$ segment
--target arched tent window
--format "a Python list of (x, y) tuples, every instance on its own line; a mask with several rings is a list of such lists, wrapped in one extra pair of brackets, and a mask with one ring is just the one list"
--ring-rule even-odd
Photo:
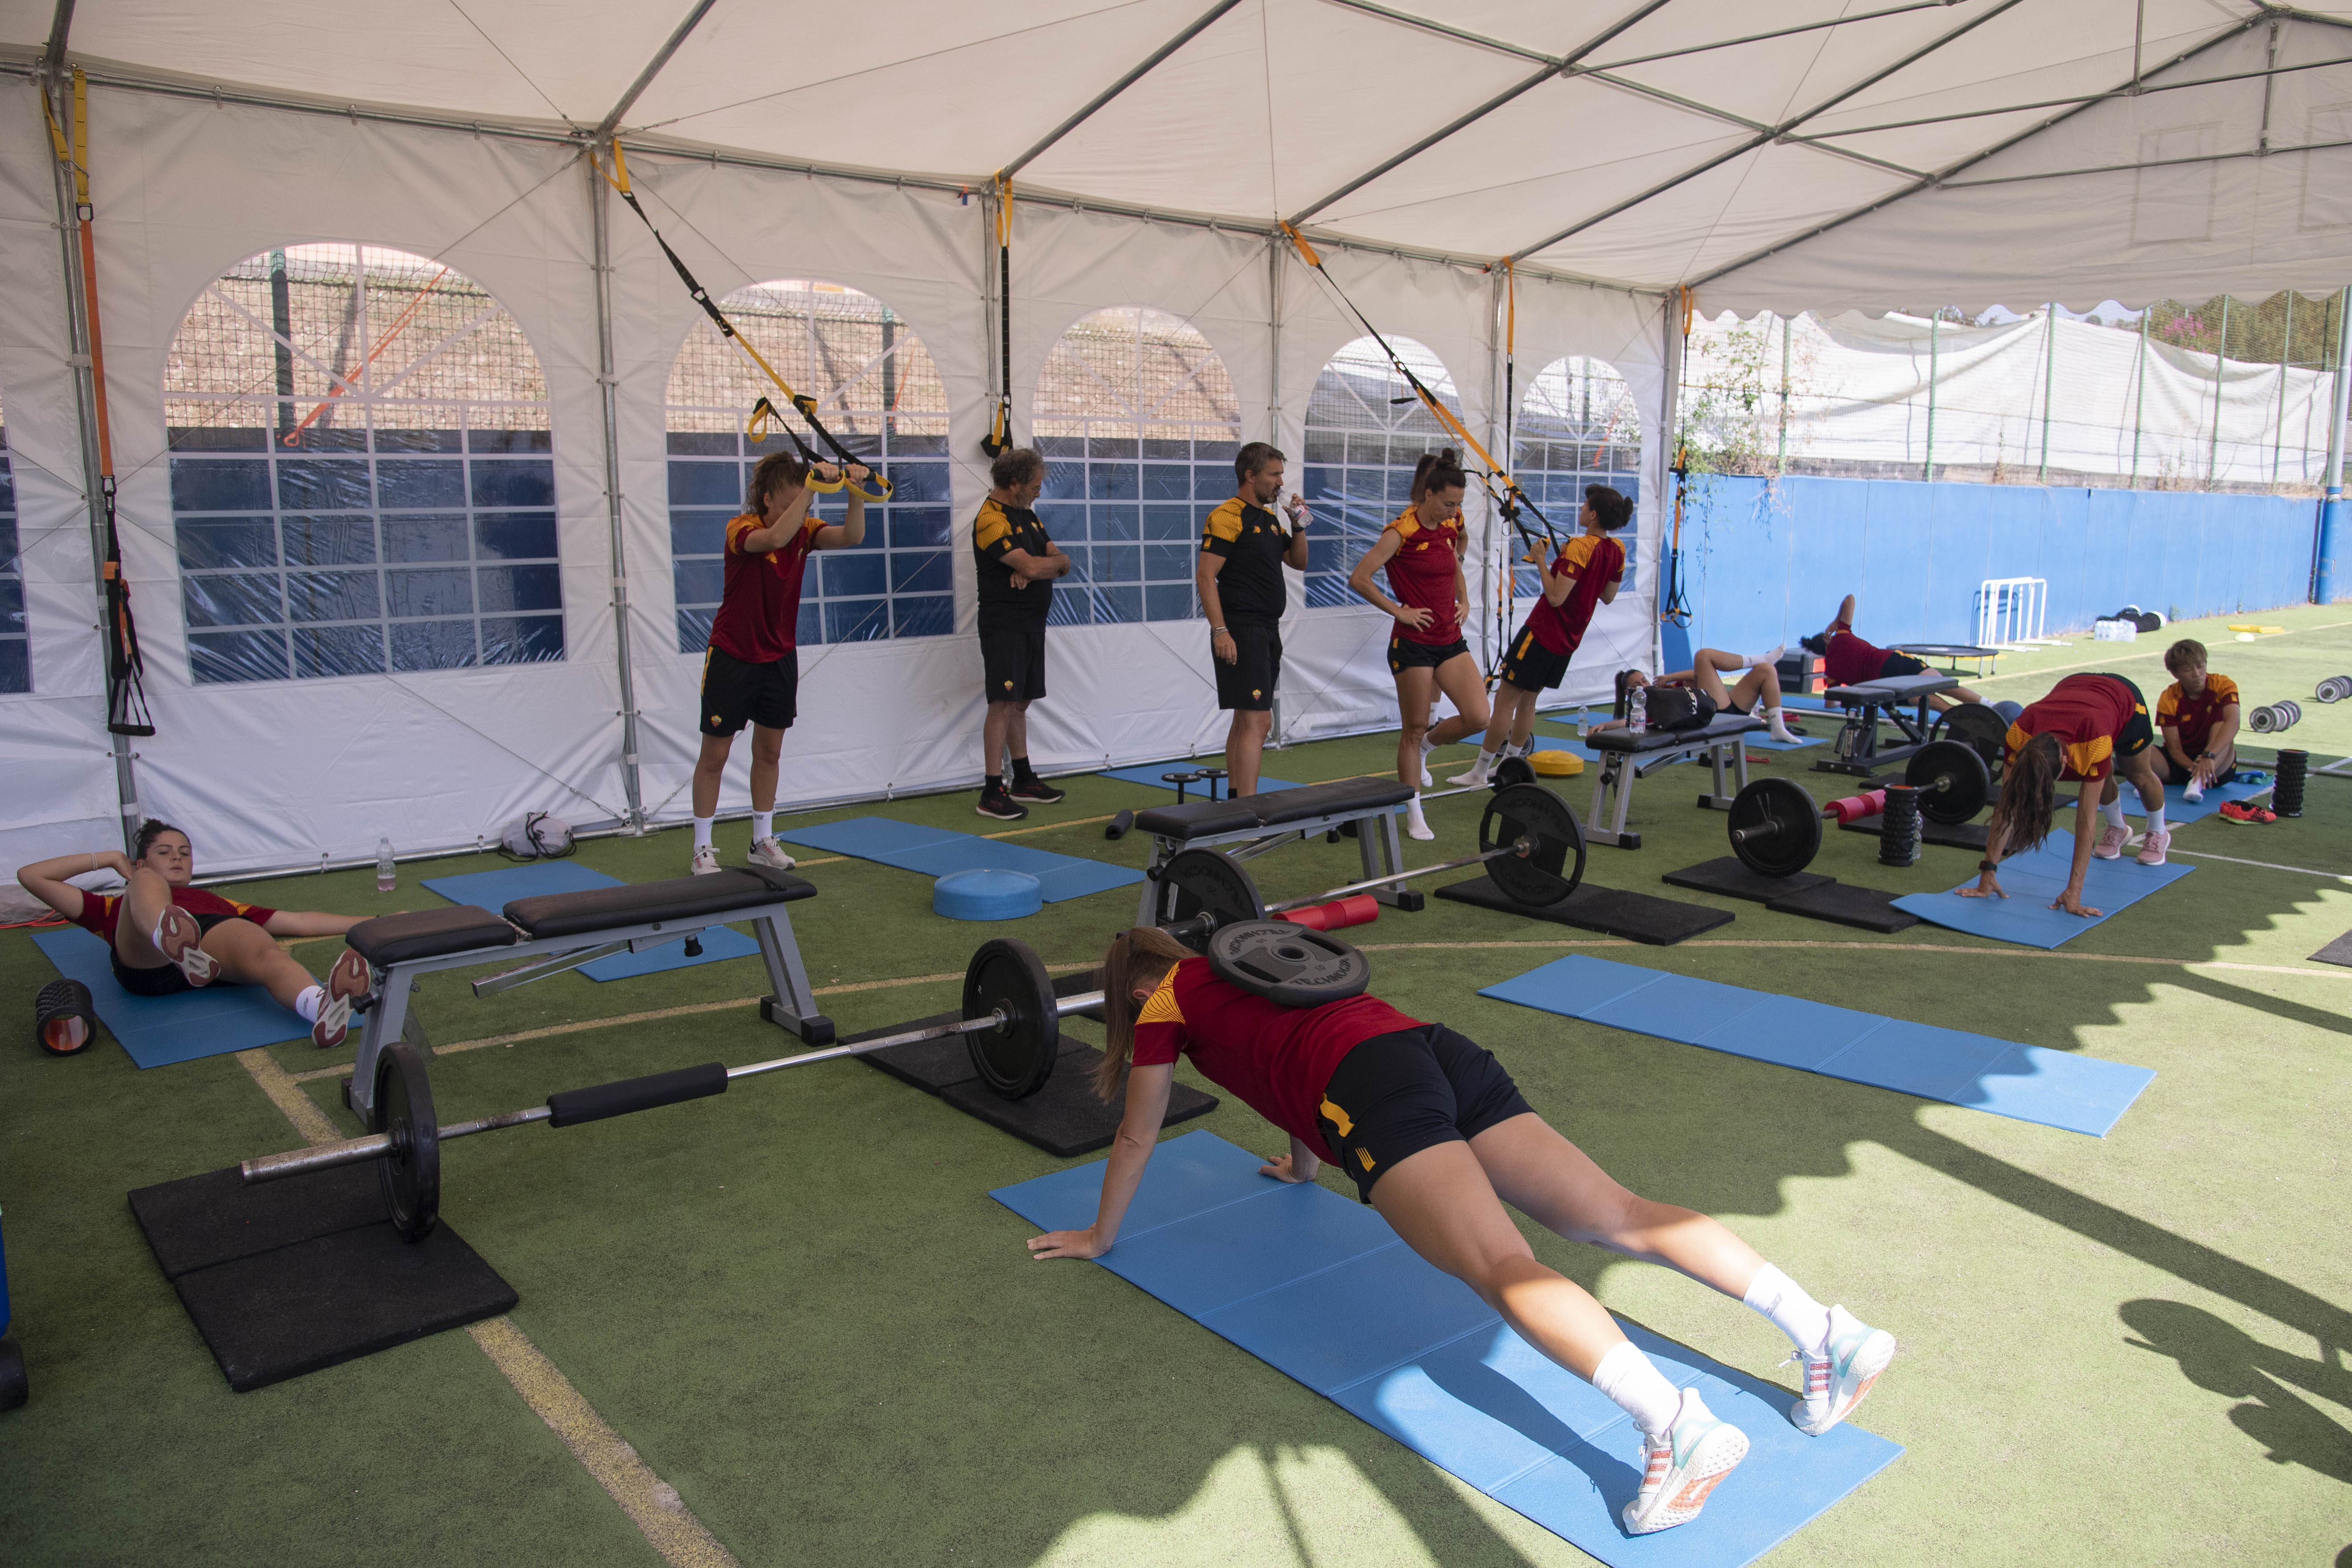
[(25, 586), (17, 528), (17, 516), (13, 478), (6, 444), (5, 417), (0, 416), (0, 694), (19, 694), (32, 691)]
[[(1585, 486), (1598, 483), (1616, 489), (1638, 504), (1642, 419), (1627, 382), (1604, 361), (1568, 355), (1543, 368), (1522, 398), (1513, 435), (1513, 475), (1550, 519), (1563, 543), (1574, 531)], [(1626, 552), (1625, 590), (1635, 587), (1635, 524), (1630, 523), (1616, 534)], [(1521, 565), (1515, 570), (1514, 591), (1524, 599), (1541, 591), (1535, 567)]]
[(318, 243), (264, 252), (242, 262), (202, 292), (171, 342), (164, 383), (173, 512), (194, 679), (227, 682), (465, 668), (561, 659), (564, 647), (551, 447), (544, 376), (516, 321), (480, 285), (434, 260), (374, 246)]
[[(795, 641), (802, 645), (950, 634), (953, 628), (947, 404), (943, 383), (924, 345), (887, 305), (858, 290), (822, 280), (781, 279), (738, 289), (720, 304), (739, 331), (796, 391), (816, 399), (824, 426), (893, 481), (892, 501), (868, 507), (866, 533), (861, 546), (814, 558), (805, 579)], [(761, 395), (783, 403), (772, 385), (707, 319), (696, 321), (672, 366), (667, 391), (668, 500), (679, 651), (696, 654), (704, 649), (723, 587), (725, 523), (743, 511), (750, 472), (759, 458), (793, 444), (777, 432), (756, 443), (744, 434), (748, 416)], [(818, 498), (817, 515), (839, 521), (846, 503), (837, 492)]]
[[(1381, 529), (1409, 504), (1412, 476), (1420, 455), (1454, 443), (1369, 335), (1344, 345), (1327, 363), (1311, 389), (1305, 427), (1305, 479), (1300, 490), (1313, 509), (1305, 594), (1310, 607), (1360, 604), (1346, 582), (1354, 563), (1376, 542)], [(1427, 348), (1410, 338), (1390, 337), (1387, 341), (1418, 378), (1458, 416), (1454, 385), (1441, 361)]]
[(1039, 379), (1033, 414), (1036, 447), (1050, 464), (1038, 510), (1050, 535), (1073, 562), (1073, 573), (1054, 595), (1054, 624), (1105, 624), (1186, 619), (1198, 615), (1192, 585), (1202, 516), (1235, 489), (1232, 465), (1241, 437), (1238, 405), (1229, 374), (1204, 336), (1178, 316), (1149, 308), (1121, 307), (1095, 311), (1070, 326), (1051, 352)]

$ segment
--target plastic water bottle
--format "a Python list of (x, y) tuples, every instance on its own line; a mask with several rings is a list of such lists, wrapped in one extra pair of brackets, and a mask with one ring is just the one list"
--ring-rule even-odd
[(376, 889), (379, 893), (390, 893), (395, 889), (396, 877), (394, 852), (389, 837), (380, 837), (376, 858)]
[(1633, 732), (1642, 732), (1647, 730), (1646, 710), (1646, 687), (1643, 685), (1633, 685), (1630, 693), (1628, 704), (1629, 726)]

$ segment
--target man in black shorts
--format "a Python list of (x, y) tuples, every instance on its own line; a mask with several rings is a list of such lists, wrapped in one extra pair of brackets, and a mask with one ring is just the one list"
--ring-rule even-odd
[[(1066, 794), (1036, 778), (1028, 755), (1025, 713), (1030, 702), (1045, 695), (1045, 635), (1055, 580), (1071, 570), (1069, 558), (1055, 547), (1033, 508), (1043, 488), (1046, 465), (1038, 451), (1025, 447), (1008, 450), (994, 460), (991, 472), (992, 489), (979, 510), (973, 527), (980, 637), (986, 705), (983, 731), (983, 788), (976, 809), (981, 816), (1015, 821), (1028, 815), (1024, 802), (1057, 804)], [(1013, 774), (1009, 787), (1002, 771), (1009, 747)]]
[(1232, 711), (1224, 755), (1230, 795), (1255, 795), (1282, 656), (1279, 622), (1287, 600), (1282, 567), (1304, 571), (1307, 563), (1307, 506), (1295, 493), (1287, 503), (1288, 527), (1272, 510), (1284, 489), (1285, 454), (1264, 441), (1244, 445), (1235, 457), (1236, 493), (1213, 511), (1204, 522), (1195, 583), (1209, 626), (1219, 708)]

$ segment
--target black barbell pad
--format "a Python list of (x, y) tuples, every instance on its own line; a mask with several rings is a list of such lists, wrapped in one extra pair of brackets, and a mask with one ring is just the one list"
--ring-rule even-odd
[(559, 1128), (601, 1120), (726, 1092), (729, 1081), (725, 1063), (713, 1062), (671, 1071), (561, 1092), (549, 1096), (550, 1126)]

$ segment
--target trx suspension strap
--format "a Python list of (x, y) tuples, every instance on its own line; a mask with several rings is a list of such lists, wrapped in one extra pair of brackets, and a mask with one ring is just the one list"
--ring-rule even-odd
[(1012, 183), (1008, 175), (998, 174), (996, 224), (998, 245), (1001, 389), (990, 432), (982, 442), (983, 453), (992, 459), (1011, 449), (1013, 445), (1010, 426), (1011, 405), (1009, 242), (1012, 221)]
[[(1681, 535), (1689, 471), (1688, 446), (1685, 433), (1677, 427), (1674, 460), (1669, 470), (1675, 478), (1674, 515), (1664, 575), (1666, 589), (1660, 606), (1661, 619), (1679, 627), (1688, 626), (1691, 617), (1683, 584)], [(1696, 299), (1691, 289), (1684, 286), (1681, 289), (1683, 352), (1678, 362), (1675, 413), (1676, 425), (1680, 424), (1682, 384), (1686, 383), (1690, 332)]]
[(1531, 551), (1538, 546), (1519, 519), (1520, 508), (1533, 514), (1556, 554), (1559, 542), (1546, 515), (1435, 395), (1425, 386), (1324, 268), (1319, 257), (1295, 227), (1286, 223), (1280, 226), (1307, 264), (1317, 272), (1383, 352), (1414, 395), (1397, 402), (1420, 400), (1440, 424), (1486, 466), (1479, 477), (1484, 489)]
[(71, 174), (74, 188), (99, 458), (99, 484), (103, 520), (101, 574), (108, 689), (108, 728), (111, 734), (149, 737), (157, 733), (143, 692), (143, 664), (122, 567), (117, 521), (117, 485), (113, 470), (96, 281), (92, 206), (86, 159), (88, 142), (86, 79), (79, 68), (73, 71), (73, 137), (70, 145), (58, 122), (46, 89), (41, 97), (57, 158)]
[[(1506, 286), (1505, 345), (1506, 395), (1504, 400), (1502, 445), (1507, 453), (1515, 453), (1516, 394), (1515, 385), (1516, 280), (1514, 261), (1507, 256), (1501, 263)], [(1516, 563), (1506, 560), (1497, 576), (1495, 612), (1496, 623), (1492, 665), (1486, 675), (1490, 690), (1499, 682), (1502, 663), (1511, 640), (1510, 613), (1516, 597)]]
[[(614, 170), (604, 176), (645, 225), (694, 300), (728, 342), (733, 344), (761, 370), (813, 433), (835, 456), (824, 458), (799, 432), (786, 424), (775, 405), (767, 396), (759, 397), (746, 424), (746, 435), (754, 441), (765, 440), (772, 426), (790, 437), (803, 460), (813, 467), (821, 461), (865, 465), (865, 459), (849, 451), (820, 421), (815, 399), (795, 392), (757, 350), (743, 338), (656, 226), (636, 198), (630, 184), (619, 142), (609, 143)], [(887, 501), (894, 487), (885, 476), (874, 471), (875, 490), (861, 489), (845, 480), (824, 481), (812, 473), (806, 482), (809, 489), (828, 492), (847, 489), (867, 501)]]

